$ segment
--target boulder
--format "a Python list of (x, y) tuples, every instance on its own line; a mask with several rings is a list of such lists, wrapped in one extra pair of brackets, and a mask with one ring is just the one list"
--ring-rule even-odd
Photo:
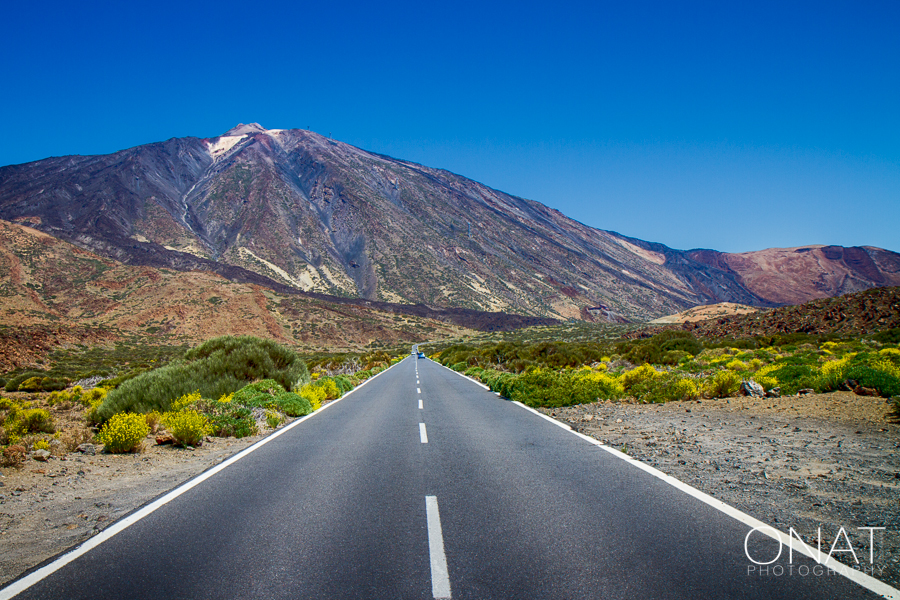
[(33, 451), (32, 456), (33, 460), (41, 462), (46, 462), (50, 458), (51, 454), (49, 450), (41, 449)]
[(174, 444), (176, 440), (172, 435), (168, 434), (164, 434), (156, 436), (155, 440), (157, 445), (161, 445)]
[(762, 398), (766, 396), (764, 388), (759, 384), (752, 380), (742, 382), (740, 390), (741, 395), (758, 398)]
[(852, 390), (856, 395), (863, 396), (879, 396), (878, 391), (872, 388), (865, 387), (858, 385)]
[(776, 387), (766, 392), (766, 397), (769, 398), (780, 398), (781, 394), (780, 391), (780, 387)]

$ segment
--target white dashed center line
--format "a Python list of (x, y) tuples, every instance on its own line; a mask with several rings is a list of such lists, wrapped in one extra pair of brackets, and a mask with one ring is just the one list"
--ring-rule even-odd
[(426, 429), (426, 425), (424, 423), (420, 423), (419, 425), (420, 433), (420, 440), (422, 444), (424, 444), (428, 443), (427, 433)]
[(423, 400), (421, 399), (419, 399), (418, 403), (418, 407), (419, 409), (423, 409)]
[(448, 570), (444, 546), (437, 498), (433, 496), (426, 496), (426, 509), (432, 584), (432, 594), (435, 599), (451, 599), (451, 592)]

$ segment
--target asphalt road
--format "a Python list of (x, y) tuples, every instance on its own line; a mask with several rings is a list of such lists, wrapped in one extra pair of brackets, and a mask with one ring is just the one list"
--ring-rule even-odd
[[(795, 554), (790, 566), (786, 552), (763, 574), (753, 572), (743, 544), (749, 527), (604, 450), (428, 360), (410, 357), (359, 389), (217, 473), (20, 593), (16, 598), (117, 599), (335, 599), (344, 598), (409, 599), (441, 597), (484, 599), (817, 598), (872, 598), (879, 597), (837, 574), (815, 575), (816, 563)], [(755, 558), (775, 556), (777, 543), (750, 544)]]

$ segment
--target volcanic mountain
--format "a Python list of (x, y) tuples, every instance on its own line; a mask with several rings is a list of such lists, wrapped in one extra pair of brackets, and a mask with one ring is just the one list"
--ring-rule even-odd
[(548, 317), (616, 320), (654, 318), (701, 304), (731, 302), (756, 306), (772, 306), (885, 285), (900, 285), (900, 255), (880, 249), (827, 246), (731, 255), (708, 250), (681, 251), (583, 225), (537, 202), (512, 196), (452, 173), (365, 151), (305, 130), (267, 130), (257, 124), (241, 125), (214, 139), (176, 138), (101, 156), (67, 156), (0, 168), (0, 218), (25, 224), (89, 250), (129, 264), (213, 272), (236, 282), (260, 284), (280, 292), (303, 291), (376, 301), (509, 312)]

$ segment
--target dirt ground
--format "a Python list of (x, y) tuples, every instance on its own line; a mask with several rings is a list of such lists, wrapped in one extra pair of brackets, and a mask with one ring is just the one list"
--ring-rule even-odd
[[(900, 424), (888, 420), (889, 406), (884, 399), (837, 393), (775, 399), (736, 398), (649, 405), (605, 402), (544, 411), (586, 433), (784, 531), (792, 527), (813, 542), (819, 526), (826, 544), (832, 543), (842, 525), (850, 534), (859, 559), (868, 567), (868, 539), (856, 527), (886, 527), (875, 535), (874, 569), (866, 572), (898, 588), (900, 582)], [(142, 453), (121, 455), (73, 453), (41, 463), (29, 458), (22, 469), (0, 468), (0, 585), (57, 554), (85, 540), (128, 513), (262, 438), (256, 436), (239, 440), (215, 438), (194, 450), (155, 445), (149, 437)]]
[[(828, 550), (844, 526), (864, 572), (900, 589), (900, 424), (889, 419), (890, 405), (882, 398), (857, 396), (850, 391), (771, 399), (734, 398), (647, 405), (605, 402), (548, 410), (543, 412), (692, 486), (785, 532), (792, 527), (814, 548), (820, 526), (824, 548)], [(869, 565), (869, 532), (857, 527), (885, 527), (874, 533), (874, 563)], [(850, 552), (832, 555), (843, 562), (854, 563)], [(841, 537), (835, 549), (848, 548), (847, 542)]]

